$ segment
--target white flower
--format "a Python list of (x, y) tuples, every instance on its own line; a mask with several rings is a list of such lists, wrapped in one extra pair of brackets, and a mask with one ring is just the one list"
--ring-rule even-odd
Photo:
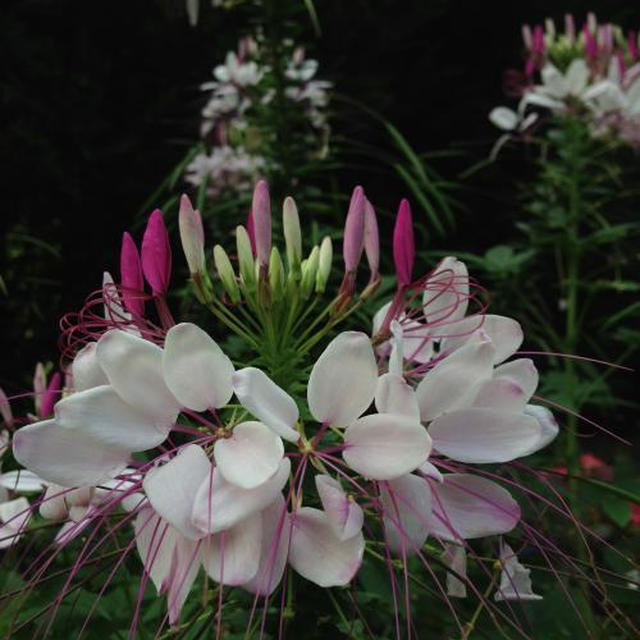
[(241, 62), (235, 53), (231, 51), (227, 53), (225, 64), (216, 66), (213, 72), (214, 76), (219, 82), (226, 83), (232, 83), (241, 87), (252, 86), (259, 83), (263, 74), (255, 61)]

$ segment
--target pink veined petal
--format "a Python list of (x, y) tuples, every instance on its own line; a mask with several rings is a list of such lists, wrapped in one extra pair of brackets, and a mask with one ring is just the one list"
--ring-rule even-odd
[(529, 404), (524, 408), (524, 413), (538, 421), (541, 431), (538, 439), (522, 456), (529, 455), (543, 448), (555, 439), (559, 431), (559, 426), (550, 410), (542, 406)]
[(332, 340), (316, 362), (310, 376), (307, 391), (308, 404), (313, 417), (319, 422), (341, 427), (351, 423), (369, 407), (374, 398), (377, 383), (378, 371), (370, 339), (364, 333), (348, 331), (340, 334)]
[(207, 481), (211, 473), (212, 466), (207, 456), (202, 448), (196, 445), (188, 445), (166, 464), (151, 469), (147, 472), (143, 482), (143, 487), (151, 505), (156, 512), (182, 535), (190, 540), (196, 540), (202, 537), (200, 530), (193, 525), (191, 515), (197, 491), (202, 483)]
[(415, 419), (389, 414), (372, 414), (359, 419), (348, 427), (344, 435), (345, 448), (342, 453), (345, 462), (354, 470), (368, 478), (378, 480), (389, 480), (403, 475), (415, 469), (426, 460), (431, 450), (431, 439), (425, 428)]
[(478, 333), (468, 343), (442, 360), (432, 369), (427, 373), (416, 388), (416, 396), (420, 409), (420, 413), (422, 421), (430, 421), (444, 413), (469, 404), (473, 396), (476, 385), (485, 380), (490, 379), (493, 369), (494, 346), (484, 334)]
[(539, 441), (541, 429), (536, 419), (522, 413), (508, 412), (482, 407), (458, 410), (438, 417), (430, 425), (429, 432), (432, 438), (434, 449), (440, 453), (460, 462), (485, 463), (506, 462), (525, 455), (535, 443)]
[(443, 484), (432, 483), (433, 504), (432, 534), (444, 540), (457, 541), (505, 533), (512, 530), (517, 524), (520, 518), (520, 508), (508, 491), (496, 483), (481, 477), (469, 474), (445, 474)]
[(446, 257), (438, 264), (433, 273), (427, 280), (424, 286), (425, 290), (423, 296), (423, 312), (428, 324), (439, 322), (446, 326), (446, 324), (463, 318), (468, 308), (469, 292), (469, 281), (467, 267), (463, 262), (454, 257)]
[(251, 489), (257, 487), (267, 481), (278, 469), (284, 453), (284, 448), (281, 438), (260, 422), (249, 421), (238, 424), (234, 427), (231, 437), (217, 440), (214, 446), (214, 453), (216, 464), (226, 481), (245, 489)]
[(260, 514), (262, 522), (262, 535), (260, 549), (260, 561), (258, 569), (253, 579), (242, 585), (244, 589), (252, 593), (262, 596), (270, 595), (281, 581), (288, 557), (291, 528), (290, 518), (282, 495), (278, 494), (273, 502), (266, 508), (262, 510)]
[(288, 458), (283, 458), (276, 473), (261, 485), (252, 489), (244, 489), (227, 481), (218, 468), (214, 469), (212, 476), (205, 479), (200, 486), (197, 492), (191, 516), (193, 524), (204, 535), (229, 529), (247, 517), (268, 507), (278, 496), (287, 482), (291, 466)]
[(260, 513), (256, 513), (235, 526), (219, 533), (208, 537), (202, 541), (201, 548), (202, 562), (205, 570), (214, 581), (231, 586), (239, 586), (251, 580), (255, 577), (259, 567), (262, 541), (262, 517)]
[(58, 402), (55, 408), (55, 417), (57, 425), (76, 433), (92, 438), (97, 443), (130, 451), (140, 451), (156, 447), (166, 439), (169, 429), (157, 424), (154, 416), (143, 412), (123, 401), (110, 385), (104, 385), (73, 394)]
[(488, 314), (477, 314), (462, 319), (439, 330), (440, 334), (444, 336), (441, 345), (441, 351), (453, 351), (459, 348), (467, 342), (474, 331), (480, 329), (488, 336), (495, 348), (493, 364), (499, 364), (514, 354), (522, 344), (523, 338), (523, 332), (519, 323), (515, 320), (504, 316)]
[(0, 549), (5, 549), (15, 544), (26, 530), (31, 516), (30, 506), (28, 501), (24, 496), (13, 500), (0, 503)]
[(383, 517), (386, 541), (393, 552), (400, 554), (413, 554), (420, 550), (427, 539), (432, 518), (432, 506), (431, 489), (427, 480), (413, 474), (407, 474), (391, 481), (380, 483), (380, 498), (383, 510)]
[(294, 570), (307, 579), (321, 587), (341, 586), (348, 584), (360, 568), (364, 551), (364, 539), (361, 533), (342, 541), (334, 535), (326, 514), (320, 510), (303, 506), (292, 515), (293, 524), (291, 538), (289, 561)]
[(162, 358), (162, 368), (165, 383), (170, 391), (183, 406), (196, 411), (204, 411), (212, 407), (217, 409), (225, 406), (233, 395), (232, 380), (234, 369), (231, 361), (213, 339), (204, 331), (192, 323), (181, 323), (172, 327), (167, 333)]
[(504, 363), (494, 369), (494, 377), (499, 378), (507, 378), (517, 383), (522, 389), (528, 401), (536, 390), (539, 380), (539, 374), (532, 360), (527, 358), (521, 358)]
[(20, 469), (7, 472), (0, 475), (0, 486), (15, 492), (35, 492), (40, 491), (47, 485), (42, 479), (34, 473), (25, 469)]
[(405, 416), (420, 421), (420, 413), (415, 393), (413, 389), (407, 384), (403, 378), (392, 373), (386, 373), (379, 377), (375, 397), (375, 405), (378, 412)]
[(95, 485), (120, 473), (126, 466), (130, 453), (123, 448), (107, 446), (81, 432), (58, 425), (55, 420), (46, 420), (23, 427), (13, 435), (13, 453), (18, 462), (45, 480), (69, 487), (81, 485)]
[(98, 361), (108, 378), (111, 385), (124, 401), (143, 412), (155, 417), (158, 426), (164, 428), (169, 427), (174, 423), (180, 408), (179, 404), (164, 382), (162, 367), (162, 349), (149, 341), (120, 330), (110, 330), (98, 340), (97, 353)]
[(73, 361), (72, 366), (73, 385), (76, 391), (83, 391), (95, 387), (108, 384), (108, 379), (98, 362), (96, 352), (97, 342), (90, 342), (83, 347), (76, 355)]
[(316, 487), (330, 526), (335, 536), (340, 540), (346, 540), (361, 532), (364, 520), (364, 515), (360, 506), (344, 492), (339, 482), (327, 475), (315, 475)]
[(240, 403), (257, 418), (281, 437), (290, 442), (297, 442), (300, 436), (294, 427), (299, 418), (299, 410), (293, 398), (282, 389), (262, 371), (253, 367), (246, 367), (234, 373), (233, 380), (233, 389)]
[(523, 411), (528, 399), (524, 391), (518, 383), (506, 377), (496, 377), (482, 382), (476, 388), (476, 394), (471, 403), (471, 407), (485, 407), (508, 412), (519, 412)]

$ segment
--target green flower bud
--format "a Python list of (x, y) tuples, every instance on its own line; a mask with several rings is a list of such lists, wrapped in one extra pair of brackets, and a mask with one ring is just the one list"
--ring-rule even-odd
[(333, 253), (331, 237), (325, 236), (322, 241), (319, 252), (319, 263), (316, 278), (316, 285), (315, 289), (317, 293), (324, 293), (331, 270)]
[(279, 252), (276, 247), (272, 247), (270, 256), (269, 267), (269, 283), (273, 299), (278, 299), (282, 295), (284, 288), (284, 266)]
[(214, 263), (219, 276), (225, 290), (234, 304), (240, 301), (240, 292), (236, 280), (236, 276), (228, 256), (225, 251), (220, 245), (216, 245), (213, 250)]
[(237, 252), (239, 264), (240, 275), (246, 286), (255, 283), (255, 271), (254, 260), (249, 237), (247, 230), (240, 224), (236, 229), (236, 238)]
[(303, 297), (308, 297), (314, 288), (316, 276), (318, 270), (319, 258), (319, 250), (318, 246), (314, 246), (307, 260), (303, 264), (301, 286), (301, 290)]
[(283, 210), (283, 226), (288, 267), (291, 271), (295, 270), (299, 267), (302, 256), (302, 241), (300, 224), (298, 212), (294, 199), (290, 197), (284, 199)]

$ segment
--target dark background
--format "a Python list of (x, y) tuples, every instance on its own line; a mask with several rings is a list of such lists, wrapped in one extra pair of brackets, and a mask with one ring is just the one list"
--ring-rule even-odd
[[(78, 309), (87, 293), (99, 286), (104, 268), (116, 271), (121, 231), (131, 227), (147, 199), (197, 137), (199, 110), (202, 100), (198, 86), (235, 43), (247, 24), (243, 13), (214, 10), (204, 1), (199, 26), (190, 29), (182, 1), (136, 0), (102, 3), (79, 0), (3, 0), (0, 15), (1, 190), (3, 202), (0, 226), (3, 240), (0, 270), (10, 291), (1, 297), (2, 315), (0, 384), (10, 393), (23, 389), (37, 360), (56, 360), (57, 321), (63, 312)], [(520, 23), (541, 21), (547, 15), (562, 21), (557, 2), (485, 2), (425, 0), (318, 0), (316, 5), (323, 34), (317, 39), (304, 12), (299, 13), (300, 29), (320, 63), (320, 76), (335, 81), (337, 90), (376, 109), (399, 127), (417, 151), (423, 152), (452, 146), (465, 152), (457, 171), (485, 157), (497, 133), (487, 120), (488, 110), (504, 101), (501, 76), (506, 68), (520, 65)], [(511, 216), (517, 167), (494, 166), (466, 186), (462, 198), (469, 212), (443, 248), (481, 251), (498, 240), (498, 222)], [(632, 27), (640, 22), (634, 2), (591, 2), (564, 2), (562, 10), (574, 11), (580, 24), (589, 8), (601, 18)], [(367, 188), (373, 201), (389, 207), (405, 193), (391, 192), (366, 170), (343, 178), (346, 193), (357, 180)], [(379, 132), (362, 130), (374, 143)]]

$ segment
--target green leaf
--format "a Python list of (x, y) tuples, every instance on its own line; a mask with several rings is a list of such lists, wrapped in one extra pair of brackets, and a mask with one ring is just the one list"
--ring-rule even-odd
[(621, 528), (626, 527), (630, 520), (631, 514), (631, 503), (616, 496), (608, 495), (602, 504), (602, 508), (606, 515), (612, 520)]

